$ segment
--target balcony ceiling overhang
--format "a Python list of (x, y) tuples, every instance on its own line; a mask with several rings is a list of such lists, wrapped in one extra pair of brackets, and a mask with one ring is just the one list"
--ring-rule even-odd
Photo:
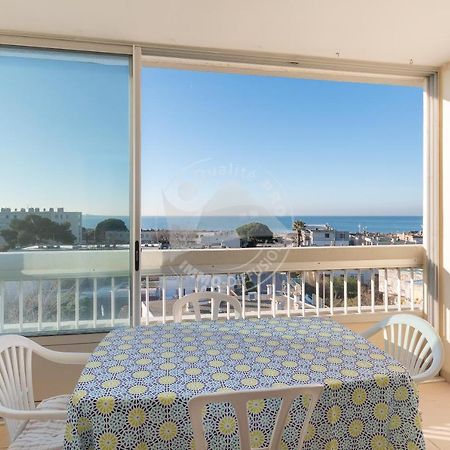
[(440, 66), (450, 61), (450, 2), (446, 0), (346, 0), (342, 1), (330, 0), (229, 0), (225, 1), (197, 0), (33, 0), (0, 0), (0, 30), (13, 34), (28, 34), (66, 36), (84, 39), (178, 46), (188, 46), (252, 52), (264, 52), (401, 64), (410, 64)]

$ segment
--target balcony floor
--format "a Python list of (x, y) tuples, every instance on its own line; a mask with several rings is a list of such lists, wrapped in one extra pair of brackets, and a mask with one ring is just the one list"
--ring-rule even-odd
[[(443, 381), (437, 381), (420, 385), (420, 406), (422, 414), (423, 424), (423, 428), (427, 445), (427, 450), (450, 450), (450, 408), (446, 405), (450, 405), (450, 384)], [(7, 431), (3, 425), (0, 428), (0, 450), (7, 449), (8, 443)]]
[(438, 449), (445, 450), (450, 450), (450, 409), (448, 406), (450, 403), (450, 383), (442, 382), (432, 382), (423, 384), (419, 386), (420, 394), (420, 408), (422, 412), (423, 428), (427, 444), (427, 450), (434, 450)]

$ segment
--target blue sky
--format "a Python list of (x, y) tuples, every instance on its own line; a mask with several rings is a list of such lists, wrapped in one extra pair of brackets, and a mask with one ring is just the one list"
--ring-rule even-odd
[[(142, 210), (144, 215), (384, 215), (420, 215), (422, 211), (422, 91), (417, 88), (318, 81), (146, 68), (143, 73)], [(58, 207), (100, 215), (128, 215), (129, 181), (129, 70), (125, 59), (108, 57), (84, 59), (53, 53), (28, 54), (26, 58), (3, 50), (0, 56), (0, 155), (2, 164), (0, 207)]]
[(422, 90), (418, 88), (241, 75), (181, 71), (147, 68), (143, 75), (143, 202), (143, 214), (195, 214), (218, 215), (254, 213), (258, 214), (319, 215), (422, 215)]
[(24, 53), (1, 51), (0, 56), (0, 154), (1, 167), (0, 188), (0, 206), (13, 208), (30, 207), (63, 207), (67, 210), (101, 214), (128, 214), (129, 184), (129, 73), (127, 58), (96, 57), (80, 61), (79, 55), (52, 52)]

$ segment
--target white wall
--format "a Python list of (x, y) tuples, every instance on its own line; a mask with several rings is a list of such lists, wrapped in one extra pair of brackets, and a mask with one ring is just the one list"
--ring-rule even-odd
[(439, 293), (441, 309), (441, 331), (446, 355), (446, 359), (442, 375), (450, 382), (450, 62), (442, 67), (440, 91), (441, 95), (441, 190), (440, 208), (441, 228), (441, 246), (440, 251), (441, 255)]
[(450, 14), (450, 2), (446, 0), (376, 0), (347, 0), (343, 2), (332, 0), (290, 0), (286, 1), (264, 0), (234, 0), (220, 1), (198, 0), (134, 0), (129, 2), (122, 0), (0, 0), (0, 30), (41, 33), (175, 45), (182, 45), (306, 55), (334, 58), (349, 59), (390, 62), (408, 64), (411, 58), (418, 64), (440, 65), (450, 59), (448, 18)]

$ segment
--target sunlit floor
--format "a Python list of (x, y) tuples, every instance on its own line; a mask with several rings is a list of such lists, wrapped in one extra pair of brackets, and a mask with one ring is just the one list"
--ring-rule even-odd
[[(450, 450), (450, 383), (442, 382), (433, 382), (420, 385), (420, 408), (422, 413), (423, 427), (427, 445), (427, 450)], [(4, 426), (0, 426), (0, 450), (8, 448), (8, 438), (6, 430)]]
[(434, 450), (438, 449), (445, 450), (450, 450), (450, 383), (442, 382), (432, 382), (423, 384), (419, 386), (420, 392), (420, 406), (422, 414), (423, 428), (428, 450)]

